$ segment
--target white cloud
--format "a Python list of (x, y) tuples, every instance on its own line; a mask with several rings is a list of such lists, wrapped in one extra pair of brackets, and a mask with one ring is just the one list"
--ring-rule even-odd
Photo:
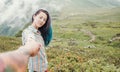
[(21, 24), (23, 26), (25, 24), (30, 21), (31, 18), (34, 11), (35, 11), (39, 8), (39, 4), (36, 3), (41, 2), (41, 0), (0, 0), (0, 6), (1, 4), (0, 9), (0, 25), (3, 24), (9, 25), (9, 26), (13, 27), (18, 26), (16, 27), (20, 26), (21, 28)]
[[(31, 21), (32, 15), (34, 13), (39, 9), (41, 8), (46, 9), (54, 10), (59, 11), (61, 11), (62, 7), (64, 6), (72, 0), (65, 0), (67, 1), (62, 0), (58, 1), (60, 0), (55, 1), (55, 0), (48, 1), (50, 0), (0, 0), (0, 6), (1, 4), (0, 9), (0, 25), (3, 24), (5, 24), (13, 27), (22, 25), (22, 26), (28, 22)], [(18, 23), (19, 21), (19, 25)]]

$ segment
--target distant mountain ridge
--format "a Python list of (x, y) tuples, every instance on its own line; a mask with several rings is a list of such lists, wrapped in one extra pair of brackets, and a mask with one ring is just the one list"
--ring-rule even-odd
[(31, 20), (31, 18), (32, 14), (40, 8), (47, 9), (50, 13), (53, 19), (54, 18), (59, 17), (60, 15), (66, 11), (67, 13), (67, 11), (71, 13), (71, 12), (75, 13), (73, 12), (79, 13), (83, 11), (84, 14), (84, 11), (88, 11), (94, 9), (108, 8), (109, 9), (117, 7), (120, 7), (120, 1), (116, 0), (62, 0), (58, 1), (52, 0), (34, 0), (36, 1), (28, 0), (1, 0), (0, 3), (1, 7), (0, 5), (0, 35), (11, 36), (13, 36), (20, 30), (25, 26), (25, 24), (29, 23)]
[[(86, 10), (96, 9), (101, 8), (99, 9), (104, 8), (111, 8), (120, 7), (120, 1), (116, 0), (73, 0), (75, 1), (71, 1), (67, 7), (68, 9), (72, 8), (71, 9), (77, 10), (76, 9), (83, 10), (87, 11)], [(68, 8), (68, 7), (69, 7), (70, 8)]]

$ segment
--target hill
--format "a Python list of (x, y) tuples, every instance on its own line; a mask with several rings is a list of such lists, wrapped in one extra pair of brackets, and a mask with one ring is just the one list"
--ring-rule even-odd
[[(120, 22), (100, 22), (96, 20), (88, 21), (81, 22), (81, 19), (79, 19), (79, 16), (72, 16), (71, 18), (67, 18), (59, 20), (54, 20), (53, 23), (53, 39), (49, 46), (48, 46), (46, 51), (48, 58), (49, 65), (48, 67), (48, 71), (53, 72), (90, 72), (88, 71), (95, 72), (119, 72), (120, 70), (120, 47), (119, 40), (114, 41), (111, 43), (109, 43), (109, 39), (110, 39), (115, 35), (120, 33), (120, 27), (119, 29), (120, 23)], [(19, 46), (21, 45), (21, 38), (15, 37), (0, 37), (0, 51), (2, 52), (15, 49)], [(95, 35), (95, 40), (94, 42), (90, 42), (91, 37), (85, 33), (84, 34), (85, 30), (87, 32), (93, 32), (91, 33)]]
[(96, 9), (101, 12), (101, 9), (104, 9), (105, 10), (117, 7), (120, 7), (120, 1), (116, 0), (73, 0), (75, 1), (71, 0), (63, 0), (59, 1), (49, 0), (42, 1), (44, 0), (37, 0), (33, 2), (34, 1), (24, 0), (19, 1), (17, 0), (9, 0), (11, 1), (6, 0), (2, 1), (4, 0), (0, 1), (1, 6), (0, 7), (0, 35), (5, 36), (13, 36), (19, 31), (23, 29), (26, 24), (31, 22), (31, 18), (32, 14), (40, 8), (47, 9), (50, 13), (52, 17), (52, 19), (56, 19), (62, 15), (68, 16), (69, 14), (73, 13), (77, 14), (82, 13), (82, 14), (86, 13), (88, 14), (90, 12), (95, 13), (97, 11), (95, 11)]

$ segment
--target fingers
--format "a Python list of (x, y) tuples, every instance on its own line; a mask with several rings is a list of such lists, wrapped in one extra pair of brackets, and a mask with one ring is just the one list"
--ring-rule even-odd
[(26, 45), (25, 43), (25, 48), (28, 49), (30, 56), (35, 56), (39, 51), (42, 45), (40, 43), (29, 37), (27, 40)]

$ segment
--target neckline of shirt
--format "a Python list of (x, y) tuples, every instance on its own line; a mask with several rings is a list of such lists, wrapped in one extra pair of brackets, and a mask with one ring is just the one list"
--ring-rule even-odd
[(29, 28), (32, 29), (33, 32), (39, 34), (41, 34), (39, 30), (37, 30), (34, 26), (30, 25)]

